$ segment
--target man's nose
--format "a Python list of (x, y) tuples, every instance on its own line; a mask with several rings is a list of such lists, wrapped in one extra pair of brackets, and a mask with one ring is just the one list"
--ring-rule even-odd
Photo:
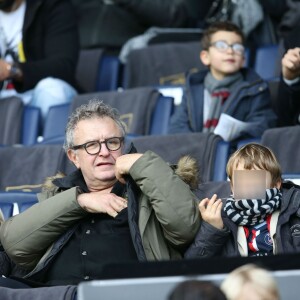
[(104, 142), (101, 143), (101, 148), (99, 154), (97, 155), (102, 156), (106, 156), (110, 155), (110, 151), (109, 150)]

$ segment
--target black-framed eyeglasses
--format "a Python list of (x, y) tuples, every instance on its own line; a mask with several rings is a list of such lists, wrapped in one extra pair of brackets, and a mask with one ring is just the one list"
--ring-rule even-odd
[(245, 47), (241, 44), (239, 43), (235, 43), (230, 45), (226, 42), (221, 40), (215, 42), (210, 45), (211, 46), (215, 47), (218, 51), (222, 52), (226, 52), (230, 47), (234, 52), (235, 53), (241, 55), (243, 55), (245, 51)]
[(107, 149), (110, 151), (116, 151), (120, 149), (124, 140), (124, 137), (113, 137), (106, 139), (103, 141), (90, 141), (80, 145), (75, 145), (70, 149), (77, 150), (81, 148), (84, 148), (87, 153), (91, 155), (98, 155), (101, 150), (101, 144), (105, 144)]

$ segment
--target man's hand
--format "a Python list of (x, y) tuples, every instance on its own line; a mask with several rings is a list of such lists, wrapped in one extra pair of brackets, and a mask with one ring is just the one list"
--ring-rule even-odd
[(281, 64), (282, 62), (282, 74), (284, 78), (288, 80), (292, 80), (300, 76), (300, 48), (296, 47), (298, 48), (289, 49), (282, 59)]
[(10, 75), (10, 71), (11, 65), (5, 61), (1, 59), (0, 60), (0, 81), (3, 81), (9, 78)]
[(112, 193), (95, 192), (86, 193), (80, 194), (77, 198), (78, 203), (83, 209), (91, 213), (106, 213), (113, 217), (116, 217), (120, 211), (127, 207), (127, 200)]
[(128, 174), (130, 169), (135, 162), (142, 156), (142, 154), (136, 153), (134, 154), (126, 154), (121, 156), (117, 158), (115, 165), (115, 173), (116, 177), (121, 183), (125, 184), (126, 182), (125, 178), (124, 177)]
[(207, 198), (203, 199), (199, 204), (199, 210), (201, 214), (203, 220), (215, 227), (219, 229), (223, 229), (224, 226), (223, 221), (221, 215), (222, 206), (222, 202), (221, 199), (217, 199), (217, 195), (215, 194), (214, 194), (211, 199)]

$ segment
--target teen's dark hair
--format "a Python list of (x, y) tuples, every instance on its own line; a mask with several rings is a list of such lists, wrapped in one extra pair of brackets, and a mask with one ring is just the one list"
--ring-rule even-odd
[(245, 39), (244, 35), (241, 29), (235, 24), (231, 22), (227, 21), (219, 21), (211, 24), (208, 28), (204, 30), (201, 40), (201, 45), (203, 50), (208, 50), (211, 44), (211, 38), (213, 34), (220, 31), (224, 31), (233, 32), (240, 36), (244, 45)]
[(225, 295), (218, 286), (211, 282), (207, 281), (187, 280), (176, 285), (169, 295), (168, 300), (227, 300)]

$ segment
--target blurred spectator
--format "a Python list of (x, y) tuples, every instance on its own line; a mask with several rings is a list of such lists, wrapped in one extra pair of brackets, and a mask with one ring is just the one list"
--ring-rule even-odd
[(278, 116), (278, 126), (290, 126), (295, 125), (300, 123), (300, 47), (296, 47), (288, 50), (282, 59), (282, 76), (280, 80), (279, 88), (278, 92), (278, 96), (274, 104), (274, 108)]
[(196, 27), (198, 20), (202, 19), (211, 5), (210, 1), (188, 0), (99, 0), (71, 0), (77, 9), (79, 23), (80, 43), (82, 48), (92, 48), (99, 47), (105, 48), (111, 52), (117, 54), (125, 42), (131, 38), (142, 34), (148, 29), (153, 26), (160, 27)]
[(74, 75), (76, 67), (79, 49), (78, 34), (74, 9), (69, 0), (4, 0), (0, 2), (0, 50), (1, 54), (0, 65), (0, 82), (2, 82), (2, 89), (0, 93), (1, 98), (17, 94), (23, 101), (27, 105), (40, 107), (44, 119), (50, 106), (70, 102), (77, 92), (74, 88), (75, 82)]
[(221, 284), (221, 289), (226, 295), (228, 300), (257, 300), (261, 299), (268, 300), (279, 300), (280, 298), (279, 290), (278, 290), (276, 282), (271, 273), (265, 269), (257, 266), (253, 264), (247, 264), (237, 268), (230, 273)]
[(191, 280), (187, 280), (176, 285), (169, 295), (168, 300), (227, 300), (224, 294), (218, 286), (211, 282), (205, 281)]
[(289, 5), (294, 4), (286, 14), (291, 17), (289, 18), (285, 17), (281, 25), (284, 48), (286, 52), (281, 62), (282, 70), (282, 75), (280, 81), (278, 92), (278, 96), (274, 104), (274, 108), (278, 116), (278, 126), (292, 126), (300, 123), (300, 46), (300, 37), (299, 33), (300, 29), (300, 1), (289, 1)]
[(265, 130), (276, 125), (276, 117), (271, 108), (270, 92), (267, 83), (249, 68), (243, 68), (245, 56), (244, 37), (242, 32), (239, 27), (232, 23), (228, 22), (215, 22), (203, 33), (202, 42), (202, 50), (200, 53), (200, 58), (203, 64), (209, 67), (209, 70), (201, 71), (189, 74), (186, 81), (185, 91), (181, 103), (171, 118), (169, 130), (170, 133), (197, 132), (213, 132), (221, 136), (224, 140), (229, 141), (241, 138), (252, 137), (260, 137)]

